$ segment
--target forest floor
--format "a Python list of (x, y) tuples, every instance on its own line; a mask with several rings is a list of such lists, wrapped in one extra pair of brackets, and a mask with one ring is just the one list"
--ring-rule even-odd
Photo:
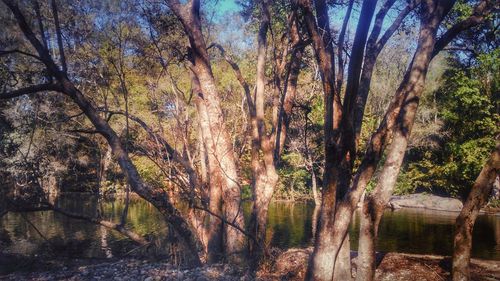
[[(139, 280), (143, 281), (164, 280), (202, 281), (211, 280), (231, 281), (236, 280), (253, 280), (233, 266), (219, 264), (193, 269), (181, 269), (164, 262), (133, 259), (122, 259), (110, 261), (86, 261), (78, 260), (53, 262), (51, 270), (39, 268), (35, 271), (27, 272), (16, 272), (8, 275), (0, 276), (0, 280)], [(442, 256), (403, 254), (397, 253), (378, 254), (378, 265), (376, 275), (376, 280), (384, 281), (413, 280), (449, 280), (450, 259)], [(312, 249), (291, 249), (272, 260), (258, 274), (256, 279), (264, 281), (285, 280), (303, 280), (307, 258)], [(500, 280), (500, 261), (481, 260), (473, 259), (471, 268), (472, 280)], [(355, 252), (353, 255), (353, 268), (356, 264)]]
[[(450, 257), (431, 255), (424, 255), (397, 253), (377, 253), (377, 267), (375, 280), (382, 281), (404, 281), (408, 280), (429, 281), (450, 280), (451, 261)], [(303, 280), (305, 273), (308, 259), (313, 248), (305, 249), (291, 249), (279, 255), (269, 268), (266, 273), (261, 272), (260, 280)], [(478, 281), (500, 280), (500, 261), (488, 260), (472, 259), (471, 266), (471, 280)], [(353, 271), (353, 275), (355, 275), (357, 256), (357, 252), (351, 252)]]

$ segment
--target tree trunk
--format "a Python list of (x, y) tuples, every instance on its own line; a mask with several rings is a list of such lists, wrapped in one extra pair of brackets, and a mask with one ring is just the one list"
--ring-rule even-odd
[(314, 166), (312, 164), (311, 167), (311, 178), (312, 184), (311, 182), (312, 187), (313, 197), (315, 204), (315, 206), (320, 206), (321, 202), (321, 198), (317, 190), (317, 181), (316, 174), (314, 170)]
[[(236, 167), (233, 145), (226, 128), (218, 94), (217, 86), (213, 75), (209, 58), (201, 27), (200, 12), (200, 1), (196, 0), (190, 1), (182, 6), (179, 1), (169, 0), (168, 5), (181, 22), (190, 44), (189, 53), (189, 58), (191, 65), (191, 69), (199, 80), (201, 91), (198, 95), (206, 105), (208, 122), (214, 146), (214, 153), (208, 153), (210, 169), (218, 169), (223, 181), (210, 181), (210, 185), (216, 185), (220, 186), (222, 192), (223, 210), (224, 218), (233, 222), (240, 227), (244, 229), (244, 222), (243, 213), (241, 209), (241, 193), (239, 182), (238, 171)], [(224, 253), (230, 262), (241, 264), (245, 263), (246, 249), (245, 236), (239, 230), (224, 223)], [(210, 163), (218, 163), (212, 166)], [(210, 157), (214, 160), (210, 162)]]
[[(213, 213), (222, 217), (222, 191), (221, 187), (223, 179), (217, 162), (215, 145), (213, 141), (212, 133), (210, 127), (207, 109), (202, 97), (200, 83), (195, 75), (191, 72), (192, 85), (192, 89), (198, 115), (201, 135), (200, 137), (203, 143), (204, 151), (206, 149), (208, 173), (207, 184), (208, 182), (207, 202), (203, 202), (208, 205), (208, 209)], [(210, 264), (216, 263), (221, 261), (223, 257), (223, 224), (221, 220), (215, 216), (209, 215), (207, 228), (207, 263)]]
[(425, 0), (424, 5), (424, 13), (422, 17), (418, 46), (404, 80), (400, 86), (401, 93), (405, 98), (402, 108), (399, 113), (394, 130), (394, 136), (375, 190), (365, 199), (361, 215), (359, 248), (358, 257), (360, 266), (357, 275), (357, 280), (373, 280), (375, 271), (375, 243), (378, 231), (378, 226), (384, 210), (392, 194), (405, 154), (418, 106), (419, 100), (424, 88), (425, 80), (435, 44), (437, 30), (443, 18), (453, 6), (454, 1), (447, 1)]
[(269, 204), (273, 195), (275, 187), (278, 181), (278, 175), (275, 168), (274, 161), (274, 152), (270, 136), (267, 135), (264, 121), (265, 115), (264, 104), (266, 79), (265, 74), (265, 70), (267, 43), (267, 33), (270, 23), (270, 17), (267, 0), (261, 1), (261, 21), (258, 36), (257, 65), (255, 99), (255, 103), (252, 109), (252, 103), (247, 101), (251, 118), (252, 130), (252, 150), (251, 154), (252, 160), (252, 180), (253, 198), (254, 200), (249, 229), (256, 239), (253, 243), (250, 248), (252, 256), (251, 269), (256, 270), (262, 256), (265, 244), (268, 210)]
[(287, 136), (294, 102), (297, 90), (297, 85), (298, 77), (300, 72), (303, 52), (306, 45), (302, 41), (300, 37), (297, 16), (296, 14), (292, 14), (292, 21), (289, 28), (292, 53), (290, 59), (290, 64), (285, 75), (284, 88), (279, 104), (279, 109), (273, 110), (277, 112), (275, 127), (276, 131), (273, 136), (275, 145), (274, 159), (275, 163), (279, 163), (283, 151)]
[[(354, 139), (351, 112), (354, 108), (353, 98), (357, 93), (357, 80), (359, 76), (369, 24), (377, 1), (364, 1), (360, 19), (363, 25), (359, 27), (355, 39), (356, 47), (349, 68), (348, 86), (346, 90), (346, 96), (343, 113), (339, 94), (336, 88), (334, 67), (335, 63), (328, 18), (326, 2), (322, 1), (316, 1), (316, 7), (318, 27), (315, 25), (309, 1), (300, 1), (301, 6), (304, 12), (306, 26), (312, 39), (316, 57), (321, 71), (325, 98), (325, 168), (323, 193), (320, 217), (316, 233), (315, 246), (306, 276), (307, 280), (332, 280), (351, 279), (350, 258), (350, 253), (349, 243), (341, 243), (336, 247), (333, 242), (336, 238), (347, 241), (345, 233), (342, 237), (335, 237), (334, 227), (338, 224), (335, 214), (337, 197), (343, 198), (349, 186), (352, 167), (355, 155)], [(350, 215), (341, 219), (350, 221)], [(343, 248), (342, 254), (338, 256), (340, 248)], [(318, 28), (324, 32), (319, 35)]]
[(339, 169), (335, 164), (341, 159), (336, 159), (336, 131), (339, 127), (341, 114), (341, 105), (340, 98), (336, 90), (335, 80), (334, 57), (334, 53), (329, 25), (329, 21), (326, 4), (324, 0), (316, 1), (317, 23), (313, 13), (311, 2), (310, 0), (300, 0), (299, 4), (304, 15), (305, 25), (311, 38), (322, 81), (325, 108), (324, 117), (325, 167), (323, 177), (323, 185), (321, 207), (316, 228), (314, 250), (309, 263), (306, 275), (306, 280), (326, 280), (331, 281), (333, 277), (333, 271), (335, 259), (331, 254), (332, 237), (330, 236), (334, 217), (337, 183), (339, 176)]
[(500, 142), (497, 142), (497, 145), (475, 182), (459, 215), (456, 220), (456, 224), (454, 240), (454, 250), (452, 260), (452, 277), (453, 281), (466, 281), (471, 280), (469, 267), (470, 263), (472, 243), (472, 234), (475, 221), (481, 208), (486, 204), (496, 179), (500, 172)]
[(421, 0), (411, 0), (398, 15), (398, 16), (388, 28), (379, 40), (379, 37), (385, 17), (396, 0), (387, 0), (377, 13), (375, 19), (374, 26), (367, 41), (365, 55), (359, 85), (354, 113), (354, 121), (355, 139), (357, 145), (359, 143), (365, 107), (370, 89), (371, 81), (377, 58), (380, 53), (388, 41), (399, 27), (408, 14), (420, 4)]

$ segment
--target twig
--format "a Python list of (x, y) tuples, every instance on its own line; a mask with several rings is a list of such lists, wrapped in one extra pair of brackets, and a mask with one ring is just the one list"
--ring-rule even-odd
[(445, 280), (445, 278), (444, 278), (437, 273), (433, 268), (428, 265), (429, 264), (424, 263), (424, 265), (430, 269), (440, 280)]

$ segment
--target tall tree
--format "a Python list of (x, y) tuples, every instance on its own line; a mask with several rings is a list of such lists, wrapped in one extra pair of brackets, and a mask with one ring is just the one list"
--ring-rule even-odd
[[(252, 144), (251, 153), (253, 206), (249, 229), (257, 238), (251, 249), (253, 256), (253, 263), (258, 263), (260, 258), (262, 249), (261, 245), (265, 244), (268, 207), (278, 180), (278, 175), (275, 168), (274, 159), (274, 151), (270, 136), (266, 133), (265, 118), (265, 109), (264, 105), (266, 81), (265, 70), (267, 45), (267, 33), (269, 29), (271, 19), (269, 9), (269, 4), (267, 0), (262, 0), (260, 3), (260, 23), (258, 35), (256, 83), (254, 100), (256, 104), (252, 104), (251, 100), (247, 98), (247, 102), (251, 116)], [(252, 267), (256, 268), (256, 264)]]
[[(234, 221), (239, 227), (244, 228), (243, 213), (241, 209), (241, 192), (239, 182), (239, 178), (234, 155), (234, 149), (225, 124), (224, 117), (220, 104), (219, 95), (213, 74), (206, 44), (203, 36), (200, 15), (200, 0), (189, 0), (185, 5), (175, 0), (168, 0), (167, 4), (183, 25), (184, 31), (189, 40), (189, 54), (190, 67), (199, 82), (201, 92), (195, 94), (202, 99), (206, 107), (206, 116), (210, 129), (210, 135), (203, 135), (203, 139), (206, 144), (209, 168), (214, 172), (209, 180), (210, 192), (210, 200), (215, 200), (222, 203), (218, 208), (222, 209), (223, 217), (230, 221)], [(223, 227), (224, 237), (220, 234), (216, 237), (223, 237), (224, 253), (232, 262), (243, 263), (245, 259), (245, 237), (241, 232), (226, 224)], [(220, 188), (220, 192), (213, 191)]]
[(349, 185), (351, 172), (355, 154), (355, 147), (353, 135), (352, 117), (354, 110), (354, 98), (356, 97), (366, 38), (377, 1), (364, 1), (360, 18), (348, 72), (348, 80), (343, 107), (340, 98), (340, 93), (336, 86), (334, 54), (329, 23), (328, 11), (325, 1), (315, 1), (317, 26), (315, 22), (311, 1), (300, 1), (299, 4), (303, 11), (305, 24), (312, 40), (322, 79), (325, 98), (325, 122), (324, 129), (325, 151), (325, 169), (323, 179), (323, 193), (322, 202), (314, 252), (308, 269), (307, 278), (314, 280), (346, 280), (351, 278), (349, 246), (347, 241), (338, 247), (343, 249), (340, 257), (337, 260), (336, 246), (332, 243), (334, 232), (332, 231), (335, 224), (336, 199), (344, 197)]
[[(424, 8), (421, 21), (419, 40), (414, 57), (402, 83), (399, 88), (404, 97), (404, 101), (399, 110), (393, 132), (392, 142), (388, 150), (385, 161), (375, 188), (370, 195), (366, 197), (363, 206), (360, 227), (360, 259), (365, 266), (361, 267), (362, 273), (359, 280), (365, 280), (373, 278), (375, 270), (374, 266), (375, 252), (374, 242), (377, 236), (378, 228), (383, 212), (392, 194), (404, 157), (415, 118), (421, 94), (422, 94), (429, 65), (433, 57), (444, 47), (443, 40), (451, 40), (446, 33), (437, 39), (437, 31), (442, 21), (454, 3), (435, 3), (423, 2)], [(476, 8), (475, 17), (479, 14), (486, 15), (491, 7), (482, 2)], [(462, 21), (448, 30), (454, 30), (456, 25), (464, 25)], [(470, 21), (467, 17), (464, 21)]]

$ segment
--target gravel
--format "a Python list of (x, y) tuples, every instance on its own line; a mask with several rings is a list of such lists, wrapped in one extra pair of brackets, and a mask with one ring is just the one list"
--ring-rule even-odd
[(134, 280), (149, 281), (172, 280), (195, 281), (222, 280), (220, 281), (247, 280), (241, 272), (239, 272), (229, 265), (219, 264), (212, 265), (199, 268), (187, 269), (178, 268), (168, 263), (154, 262), (132, 259), (125, 259), (113, 262), (106, 262), (98, 264), (72, 267), (63, 267), (56, 270), (22, 273), (24, 272), (18, 272), (3, 276), (0, 276), (0, 280), (35, 280), (39, 281), (48, 280), (110, 280), (121, 281)]

